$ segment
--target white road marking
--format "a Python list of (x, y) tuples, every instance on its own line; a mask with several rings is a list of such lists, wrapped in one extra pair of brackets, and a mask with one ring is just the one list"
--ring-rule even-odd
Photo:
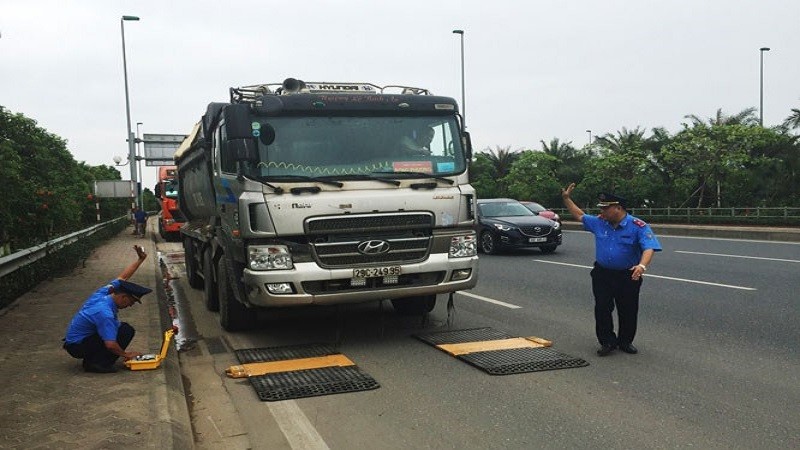
[(470, 297), (486, 302), (512, 309), (518, 309), (523, 308), (520, 306), (504, 302), (486, 297), (474, 294), (459, 291), (455, 293)]
[(800, 263), (800, 260), (786, 259), (775, 258), (759, 257), (739, 255), (726, 254), (708, 253), (701, 252), (683, 251), (674, 251), (677, 253), (690, 254), (712, 256), (716, 256), (736, 258), (752, 259), (772, 261), (786, 262), (795, 263)]
[(268, 408), (274, 417), (290, 445), (294, 449), (311, 449), (328, 450), (329, 448), (325, 442), (294, 400), (275, 402), (269, 402)]
[[(735, 289), (751, 291), (758, 290), (755, 288), (722, 284), (703, 281), (656, 275), (650, 274), (646, 274), (645, 277), (650, 278), (656, 278), (691, 283)], [(593, 266), (580, 265), (544, 260), (534, 259), (533, 261), (551, 264), (561, 265), (581, 268), (592, 269)]]
[[(282, 400), (284, 401), (267, 402), (267, 406), (292, 449), (298, 449), (329, 450), (329, 447), (307, 417), (294, 400)], [(239, 348), (246, 348), (251, 344), (242, 337), (232, 335), (228, 335), (229, 342)]]

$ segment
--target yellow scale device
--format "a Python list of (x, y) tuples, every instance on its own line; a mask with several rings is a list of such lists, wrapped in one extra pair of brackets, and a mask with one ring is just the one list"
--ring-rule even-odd
[(174, 334), (173, 328), (165, 331), (160, 353), (156, 354), (147, 354), (141, 355), (126, 361), (123, 363), (131, 370), (149, 370), (158, 368), (163, 360), (166, 358), (170, 342)]

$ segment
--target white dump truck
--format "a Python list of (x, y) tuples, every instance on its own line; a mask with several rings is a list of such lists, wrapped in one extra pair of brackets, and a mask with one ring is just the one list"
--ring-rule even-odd
[(175, 155), (179, 184), (179, 208), (188, 220), (181, 229), (189, 284), (204, 289), (206, 308), (219, 311), (221, 325), (229, 332), (254, 326), (257, 308), (325, 305), (390, 300), (398, 313), (425, 314), (435, 308), (436, 296), (474, 287), (477, 281), (477, 247), (474, 229), (476, 197), (468, 181), (468, 164), (472, 154), (469, 136), (462, 128), (457, 104), (452, 98), (435, 96), (425, 89), (402, 86), (379, 86), (368, 83), (311, 83), (290, 78), (281, 83), (230, 88), (230, 103), (212, 103)]

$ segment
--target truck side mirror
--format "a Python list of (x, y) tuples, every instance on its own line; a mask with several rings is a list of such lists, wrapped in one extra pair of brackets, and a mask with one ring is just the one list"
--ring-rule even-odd
[(464, 131), (462, 134), (462, 146), (465, 152), (466, 158), (468, 161), (472, 159), (472, 149), (471, 138), (469, 132)]
[(229, 140), (251, 138), (255, 137), (252, 128), (249, 106), (245, 104), (233, 104), (226, 106), (224, 110), (226, 135)]
[(258, 149), (255, 140), (251, 138), (246, 138), (242, 139), (232, 139), (228, 140), (227, 151), (230, 152), (234, 160), (245, 162), (258, 162), (259, 160)]

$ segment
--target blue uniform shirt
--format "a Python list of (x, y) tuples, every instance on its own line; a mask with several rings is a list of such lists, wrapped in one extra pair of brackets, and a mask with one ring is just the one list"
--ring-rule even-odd
[(661, 251), (661, 246), (648, 224), (628, 214), (623, 219), (615, 229), (607, 221), (599, 217), (584, 214), (582, 218), (584, 229), (594, 234), (595, 238), (596, 261), (601, 266), (608, 269), (621, 270), (626, 270), (640, 263), (641, 256), (644, 250), (651, 249), (655, 251)]
[(65, 340), (66, 344), (79, 343), (95, 333), (99, 335), (103, 341), (116, 341), (120, 323), (117, 318), (118, 309), (109, 291), (110, 286), (115, 284), (116, 280), (111, 284), (101, 287), (90, 296), (73, 318), (66, 332)]

